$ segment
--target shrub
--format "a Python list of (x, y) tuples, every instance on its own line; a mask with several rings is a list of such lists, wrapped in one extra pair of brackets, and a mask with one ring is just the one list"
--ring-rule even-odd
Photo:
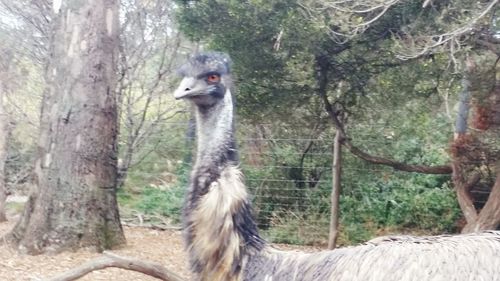
[(181, 186), (173, 186), (175, 187), (167, 188), (164, 190), (156, 188), (151, 187), (147, 187), (143, 189), (140, 199), (136, 204), (135, 207), (146, 214), (158, 214), (172, 219), (174, 223), (178, 223), (180, 221), (180, 217), (183, 201), (185, 188)]

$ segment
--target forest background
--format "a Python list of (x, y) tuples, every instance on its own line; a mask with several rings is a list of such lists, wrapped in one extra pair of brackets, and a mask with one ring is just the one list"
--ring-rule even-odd
[[(499, 59), (500, 22), (497, 1), (307, 1), (281, 0), (259, 1), (206, 0), (200, 1), (122, 0), (120, 11), (120, 36), (117, 96), (119, 121), (118, 200), (123, 222), (168, 227), (179, 225), (183, 196), (188, 179), (195, 135), (189, 106), (174, 101), (171, 94), (177, 83), (175, 68), (194, 51), (213, 49), (231, 54), (236, 77), (239, 147), (246, 183), (252, 195), (259, 225), (268, 240), (275, 242), (307, 244), (326, 244), (330, 233), (332, 206), (339, 190), (339, 245), (351, 245), (377, 236), (394, 233), (435, 234), (497, 228), (500, 222), (499, 143), (500, 114)], [(27, 195), (31, 188), (40, 128), (40, 111), (46, 86), (46, 65), (49, 52), (51, 1), (14, 1), (1, 1), (0, 50), (0, 113), (2, 138), (0, 142), (1, 180), (5, 181), (6, 195)], [(333, 154), (335, 143), (342, 154), (341, 161)], [(8, 203), (7, 208), (22, 208), (16, 203)]]

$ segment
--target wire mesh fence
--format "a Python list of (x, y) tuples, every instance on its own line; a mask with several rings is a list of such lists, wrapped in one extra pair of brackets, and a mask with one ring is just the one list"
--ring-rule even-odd
[[(332, 138), (328, 135), (317, 137), (297, 137), (291, 138), (287, 136), (258, 137), (239, 133), (238, 142), (240, 161), (240, 168), (243, 172), (245, 183), (252, 198), (256, 219), (261, 230), (269, 240), (294, 243), (313, 243), (327, 241), (328, 233), (329, 209), (328, 205), (331, 187)], [(156, 189), (161, 191), (151, 191), (153, 195), (141, 201), (140, 208), (146, 212), (150, 209), (158, 211), (162, 214), (174, 218), (171, 222), (174, 224), (178, 223), (181, 210), (180, 206), (173, 208), (163, 205), (159, 207), (150, 203), (156, 200), (170, 201), (171, 205), (182, 204), (183, 193), (188, 184), (194, 150), (194, 136), (189, 134), (190, 122), (172, 122), (167, 124), (169, 128), (169, 137), (157, 135), (150, 138), (150, 142), (160, 142), (149, 155), (129, 171), (125, 189), (136, 189), (139, 193), (145, 190)]]
[[(327, 244), (329, 231), (334, 132), (326, 130), (313, 136), (297, 136), (290, 132), (274, 132), (270, 126), (260, 124), (253, 127), (268, 127), (268, 131), (257, 133), (248, 126), (243, 126), (238, 133), (240, 160), (240, 167), (245, 177), (245, 183), (251, 196), (258, 226), (269, 241), (302, 244)], [(449, 181), (449, 176), (421, 175), (398, 172), (383, 166), (370, 165), (345, 153), (342, 170), (341, 231), (340, 244), (367, 240), (381, 229), (390, 229), (396, 225), (420, 229), (429, 229), (439, 232), (451, 230), (459, 212)], [(159, 132), (148, 137), (143, 146), (135, 150), (125, 185), (119, 192), (119, 198), (123, 209), (132, 208), (134, 216), (144, 219), (147, 215), (174, 227), (179, 226), (184, 193), (188, 184), (194, 153), (194, 137), (191, 124), (187, 121), (165, 122)], [(33, 160), (29, 152), (19, 152), (10, 157), (12, 169), (25, 176), (21, 162), (31, 164)], [(122, 130), (120, 146), (121, 158), (126, 150), (126, 130)], [(382, 140), (373, 140), (367, 136), (366, 141), (374, 145), (382, 146), (387, 143)], [(479, 190), (481, 200), (486, 200), (488, 190)], [(17, 183), (28, 180), (23, 176)], [(129, 215), (128, 211), (124, 210), (123, 215)]]
[[(307, 244), (327, 244), (329, 232), (334, 132), (327, 130), (313, 136), (295, 135), (291, 132), (282, 131), (274, 132), (271, 128), (264, 132), (257, 133), (248, 126), (240, 126), (238, 133), (239, 152), (241, 162), (240, 167), (245, 177), (245, 183), (251, 195), (258, 225), (265, 237), (269, 240), (276, 242)], [(341, 202), (341, 232), (340, 243), (349, 243), (366, 240), (388, 225), (404, 225), (412, 227), (434, 229), (440, 217), (448, 220), (448, 224), (454, 223), (458, 209), (446, 176), (421, 176), (416, 179), (414, 174), (398, 172), (386, 167), (370, 165), (345, 153), (342, 170), (343, 176), (343, 188)], [(161, 214), (173, 218), (172, 223), (179, 223), (183, 193), (188, 183), (194, 149), (194, 135), (189, 133), (190, 124), (186, 122), (172, 122), (167, 137), (163, 135), (154, 136), (151, 140), (160, 141), (160, 145), (155, 146), (156, 151), (146, 158), (131, 170), (127, 183), (128, 188), (150, 188), (161, 189), (163, 193), (158, 196), (171, 206), (163, 206), (166, 211)], [(146, 211), (151, 205), (143, 201), (142, 209)], [(379, 140), (371, 143), (382, 146), (383, 141)], [(272, 127), (260, 124), (254, 127)], [(444, 201), (439, 203), (437, 207), (433, 205), (437, 201)], [(415, 199), (411, 196), (421, 197), (425, 199)], [(149, 197), (153, 201), (158, 199)]]

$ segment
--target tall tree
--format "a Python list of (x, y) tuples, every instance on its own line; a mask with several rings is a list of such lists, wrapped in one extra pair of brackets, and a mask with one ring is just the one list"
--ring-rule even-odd
[(38, 159), (35, 164), (36, 187), (31, 193), (22, 217), (8, 236), (9, 240), (18, 245), (19, 249), (29, 253), (57, 252), (82, 247), (93, 247), (99, 250), (124, 243), (125, 239), (120, 223), (116, 195), (117, 159), (116, 143), (117, 133), (117, 109), (115, 96), (119, 35), (119, 2), (115, 0), (92, 1), (88, 0), (76, 0), (74, 1), (53, 1), (51, 20), (50, 58), (47, 69), (48, 88), (42, 106)]
[[(462, 232), (476, 232), (482, 230), (497, 228), (500, 223), (500, 144), (498, 140), (500, 136), (500, 92), (498, 56), (488, 51), (482, 51), (478, 54), (469, 56), (466, 61), (466, 68), (463, 80), (463, 86), (456, 123), (455, 138), (451, 146), (453, 170), (453, 179), (459, 203), (467, 223)], [(479, 191), (490, 193), (484, 205), (477, 204), (475, 193)]]

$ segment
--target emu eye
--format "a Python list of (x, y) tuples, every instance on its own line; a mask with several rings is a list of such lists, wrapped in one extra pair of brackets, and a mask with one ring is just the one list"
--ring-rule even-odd
[(207, 77), (207, 81), (210, 83), (218, 83), (220, 80), (220, 76), (216, 74), (212, 74)]

